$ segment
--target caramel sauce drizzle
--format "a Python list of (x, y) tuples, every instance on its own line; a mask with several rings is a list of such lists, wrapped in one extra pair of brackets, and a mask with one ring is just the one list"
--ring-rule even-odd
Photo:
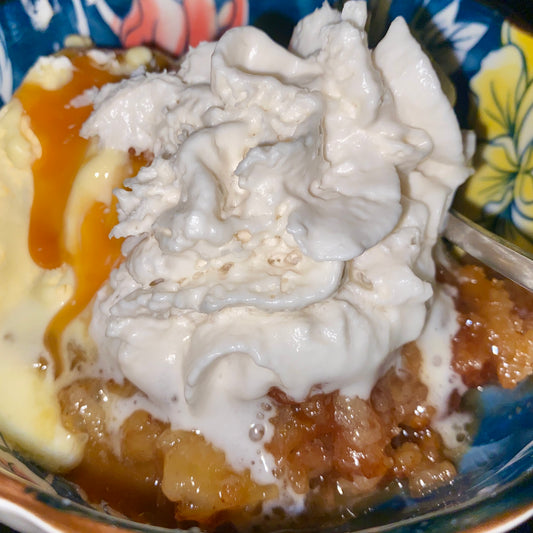
[[(110, 198), (110, 206), (96, 201), (85, 215), (80, 230), (80, 245), (75, 253), (68, 252), (65, 243), (66, 229), (65, 210), (74, 179), (86, 159), (89, 141), (79, 136), (81, 127), (93, 110), (92, 106), (75, 107), (71, 105), (72, 99), (93, 87), (100, 87), (107, 83), (119, 81), (122, 77), (111, 73), (93, 63), (83, 50), (66, 52), (74, 67), (73, 78), (59, 90), (47, 90), (38, 85), (26, 81), (15, 94), (30, 119), (31, 127), (42, 147), (42, 156), (34, 161), (32, 168), (34, 179), (34, 195), (30, 218), (28, 246), (32, 258), (36, 264), (45, 269), (55, 269), (65, 263), (72, 267), (76, 282), (74, 294), (53, 318), (47, 328), (44, 341), (54, 360), (56, 378), (63, 370), (64, 365), (60, 351), (62, 334), (70, 322), (86, 307), (113, 269), (121, 260), (121, 239), (109, 239), (109, 233), (118, 220), (115, 207), (115, 201)], [(124, 170), (124, 179), (135, 174), (143, 163), (143, 158), (130, 155), (130, 163)]]

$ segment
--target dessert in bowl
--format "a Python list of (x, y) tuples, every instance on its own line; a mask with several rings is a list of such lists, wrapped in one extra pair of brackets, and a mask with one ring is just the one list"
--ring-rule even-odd
[(77, 47), (38, 61), (3, 112), (5, 135), (5, 213), (14, 224), (5, 239), (2, 363), (6, 364), (2, 431), (9, 446), (78, 484), (89, 502), (153, 526), (221, 528), (333, 527), (361, 514), (404, 485), (422, 508), (429, 491), (457, 487), (457, 463), (470, 441), (473, 419), (460, 402), (467, 389), (497, 382), (508, 388), (525, 381), (531, 370), (530, 296), (475, 266), (460, 266), (439, 249), (439, 237), (454, 191), (470, 175), (471, 135), (463, 134), (436, 71), (402, 19), (395, 19), (372, 53), (367, 47), (365, 2), (348, 2), (340, 12), (325, 5), (297, 24), (288, 51), (252, 27), (230, 29), (215, 44), (199, 43), (178, 64), (144, 47), (118, 53)]

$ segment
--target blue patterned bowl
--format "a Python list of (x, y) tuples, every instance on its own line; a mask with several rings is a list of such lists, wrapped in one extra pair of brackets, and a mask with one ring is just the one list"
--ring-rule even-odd
[[(457, 196), (456, 208), (528, 250), (533, 250), (533, 36), (505, 17), (499, 9), (471, 0), (367, 0), (373, 13), (370, 28), (370, 40), (378, 40), (394, 16), (403, 15), (417, 38), (454, 83), (457, 91), (457, 112), (463, 126), (475, 129), (479, 139), (475, 174)], [(321, 0), (41, 0), (5, 0), (0, 3), (0, 98), (7, 101), (36, 57), (56, 51), (68, 34), (89, 35), (98, 46), (130, 46), (147, 42), (177, 54), (202, 40), (215, 38), (231, 26), (250, 23), (267, 30), (278, 42), (286, 42), (295, 22), (321, 4)], [(333, 531), (412, 532), (505, 531), (533, 515), (533, 383), (531, 379), (512, 391), (488, 387), (477, 397), (480, 425), (473, 446), (461, 460), (459, 477), (452, 484), (420, 500), (398, 495)], [(21, 531), (110, 533), (116, 529), (152, 532), (169, 531), (127, 521), (105, 508), (91, 508), (75, 486), (29, 462), (6, 443), (0, 433), (0, 520)]]

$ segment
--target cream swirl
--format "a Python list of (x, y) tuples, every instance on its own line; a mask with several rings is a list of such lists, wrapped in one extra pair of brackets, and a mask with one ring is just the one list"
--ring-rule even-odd
[[(118, 192), (120, 221), (112, 235), (125, 238), (125, 259), (95, 301), (91, 331), (99, 350), (99, 369), (108, 377), (131, 380), (146, 395), (149, 408), (175, 427), (198, 430), (223, 451), (236, 468), (250, 467), (258, 480), (272, 481), (272, 462), (259, 443), (247, 437), (270, 387), (277, 387), (299, 401), (315, 387), (367, 397), (381, 370), (397, 348), (421, 335), (433, 291), (434, 269), (431, 252), (453, 191), (468, 175), (459, 126), (428, 58), (411, 36), (404, 20), (397, 19), (375, 51), (369, 51), (365, 31), (366, 3), (348, 2), (341, 13), (325, 5), (297, 25), (289, 50), (283, 49), (254, 27), (231, 29), (217, 43), (203, 44), (189, 52), (177, 73), (139, 74), (123, 82), (105, 87), (94, 97), (95, 111), (82, 129), (85, 136), (98, 136), (103, 147), (153, 152), (155, 158)], [(263, 439), (270, 438), (268, 424)]]

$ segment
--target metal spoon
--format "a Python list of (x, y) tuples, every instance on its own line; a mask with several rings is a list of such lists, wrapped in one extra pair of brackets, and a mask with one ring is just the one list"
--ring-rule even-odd
[(447, 224), (444, 231), (444, 237), (452, 243), (505, 277), (533, 292), (533, 256), (511, 243), (489, 231), (452, 209), (449, 213)]

